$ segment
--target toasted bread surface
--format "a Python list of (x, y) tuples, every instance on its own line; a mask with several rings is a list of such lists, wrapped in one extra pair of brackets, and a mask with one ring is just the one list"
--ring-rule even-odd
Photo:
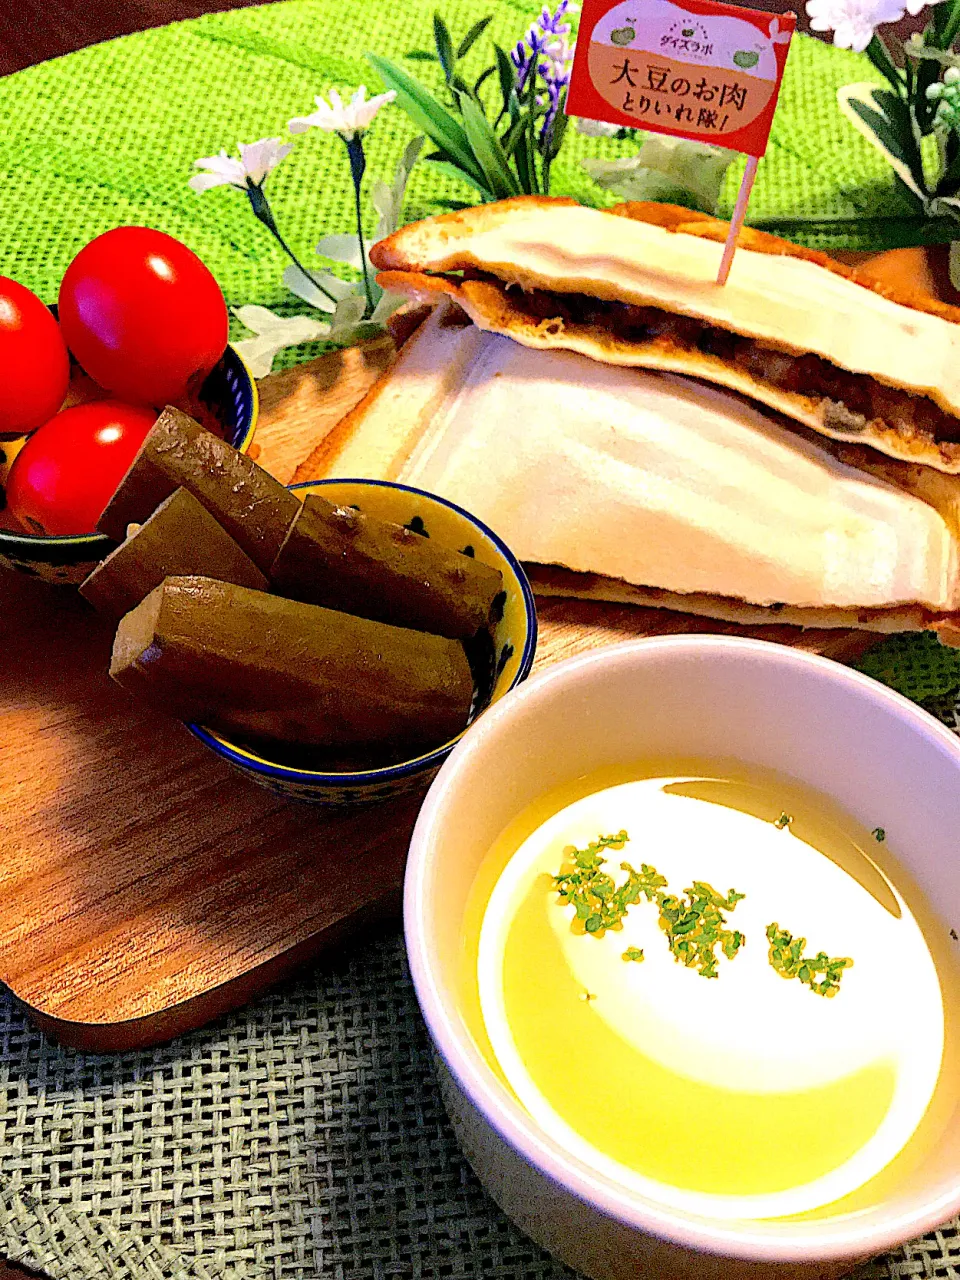
[(418, 272), (383, 271), (378, 278), (384, 288), (421, 300), (445, 298), (455, 301), (480, 328), (500, 333), (530, 348), (572, 350), (601, 362), (682, 374), (707, 381), (740, 393), (833, 440), (867, 444), (892, 459), (929, 466), (949, 474), (960, 474), (960, 441), (939, 441), (919, 432), (907, 432), (878, 417), (846, 430), (829, 397), (792, 391), (768, 382), (747, 368), (666, 334), (644, 338), (622, 337), (600, 324), (579, 324), (558, 318), (532, 319), (518, 303), (513, 293), (495, 280), (464, 280)]
[[(950, 423), (925, 410), (916, 416), (917, 429), (937, 442), (960, 441), (960, 309), (914, 294), (859, 282), (848, 268), (762, 232), (745, 230), (728, 285), (719, 287), (714, 279), (728, 224), (672, 206), (634, 203), (606, 212), (543, 197), (524, 197), (413, 223), (375, 247), (373, 259), (384, 271), (448, 276), (459, 283), (486, 278), (507, 288), (656, 309), (753, 342), (766, 349), (800, 356), (809, 354), (832, 368), (929, 401)], [(849, 426), (850, 438), (868, 424)]]

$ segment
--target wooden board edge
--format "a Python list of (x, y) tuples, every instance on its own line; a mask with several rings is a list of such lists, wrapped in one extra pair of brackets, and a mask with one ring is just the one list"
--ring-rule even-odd
[(113, 1023), (77, 1022), (59, 1018), (35, 1008), (9, 988), (11, 994), (30, 1021), (44, 1034), (63, 1047), (83, 1052), (114, 1053), (152, 1048), (203, 1027), (259, 997), (329, 949), (349, 940), (359, 930), (399, 919), (403, 888), (397, 887), (384, 897), (301, 941), (233, 979), (187, 999), (141, 1017)]

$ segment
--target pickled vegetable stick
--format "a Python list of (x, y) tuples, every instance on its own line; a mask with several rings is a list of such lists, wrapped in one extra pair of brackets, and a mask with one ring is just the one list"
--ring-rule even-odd
[(99, 521), (97, 530), (121, 542), (130, 522), (143, 522), (178, 486), (188, 489), (214, 517), (261, 571), (267, 574), (300, 504), (296, 496), (243, 454), (180, 411), (169, 406), (160, 415)]
[(464, 650), (459, 642), (344, 614), (199, 576), (170, 577), (122, 620), (116, 634), (109, 674), (129, 692), (178, 717), (232, 734), (305, 745), (344, 746), (383, 744), (420, 749), (438, 746), (457, 735), (467, 724), (474, 686)]
[(284, 596), (373, 619), (459, 639), (470, 638), (489, 622), (495, 599), (503, 585), (501, 572), (411, 529), (367, 515), (352, 507), (336, 505), (317, 495), (308, 496), (296, 516), (270, 572), (273, 589)]
[(186, 489), (178, 488), (157, 510), (120, 545), (81, 583), (80, 591), (98, 610), (111, 614), (118, 619), (134, 608), (168, 577), (198, 574), (254, 589), (267, 589), (267, 579), (211, 515)]

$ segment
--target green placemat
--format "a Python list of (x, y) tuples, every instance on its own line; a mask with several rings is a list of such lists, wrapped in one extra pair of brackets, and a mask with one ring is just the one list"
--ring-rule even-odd
[[(27, 1026), (9, 999), (0, 995), (0, 1251), (58, 1280), (576, 1280), (575, 1275), (520, 1235), (486, 1196), (458, 1150), (442, 1107), (399, 936), (393, 931), (355, 948), (218, 1024), (153, 1052), (110, 1056), (80, 1055), (58, 1050)], [(959, 1280), (960, 1224), (954, 1222), (852, 1273), (854, 1280)]]
[[(186, 186), (195, 159), (237, 142), (286, 133), (287, 120), (312, 108), (313, 96), (335, 85), (378, 84), (363, 56), (366, 49), (396, 55), (429, 44), (434, 0), (410, 0), (387, 6), (368, 0), (292, 0), (172, 25), (84, 50), (0, 80), (0, 189), (4, 198), (0, 273), (10, 274), (53, 301), (63, 272), (76, 251), (94, 235), (123, 222), (155, 226), (183, 239), (209, 263), (232, 306), (256, 301), (288, 312), (305, 310), (280, 283), (285, 258), (238, 193), (224, 188), (199, 196)], [(767, 155), (762, 162), (751, 205), (751, 221), (821, 247), (878, 247), (916, 240), (918, 227), (905, 213), (886, 164), (837, 111), (834, 95), (839, 84), (876, 77), (866, 58), (799, 35), (792, 46)], [(349, 229), (352, 213), (344, 150), (337, 138), (312, 131), (269, 180), (272, 203), (287, 237), (307, 262), (318, 236)], [(521, 0), (453, 0), (442, 8), (456, 33), (492, 8), (497, 12), (490, 33), (508, 47), (525, 28), (536, 6)], [(607, 199), (579, 167), (582, 156), (625, 153), (631, 145), (581, 136), (573, 130), (555, 170), (556, 189), (590, 203)], [(382, 111), (369, 137), (367, 182), (392, 172), (405, 144), (416, 132), (401, 110)], [(437, 210), (437, 198), (469, 196), (469, 190), (420, 163), (410, 183), (405, 215), (410, 219)], [(939, 694), (959, 683), (949, 662), (933, 681)], [(731, 206), (742, 165), (736, 164), (729, 175), (724, 202)], [(921, 651), (924, 670), (938, 665), (930, 646)], [(907, 644), (896, 651), (901, 670), (912, 652)], [(417, 74), (439, 77), (437, 70), (419, 62)], [(283, 359), (307, 358), (314, 350), (303, 347)], [(893, 669), (877, 662), (872, 675)]]
[[(43, 1041), (9, 997), (0, 992), (0, 1252), (65, 1280), (572, 1280), (572, 1274), (522, 1237), (485, 1196), (460, 1155), (443, 1114), (398, 936), (392, 933), (330, 963), (213, 1027), (151, 1053), (107, 1056), (69, 1054)], [(52, 300), (70, 257), (93, 235), (123, 222), (156, 226), (184, 239), (210, 264), (231, 303), (283, 304), (280, 254), (234, 192), (195, 196), (185, 185), (195, 157), (276, 133), (331, 85), (376, 84), (361, 56), (366, 48), (392, 54), (427, 43), (434, 0), (381, 5), (333, 0), (293, 0), (153, 31), (87, 50), (0, 81), (0, 181), (3, 197), (0, 267)], [(883, 164), (832, 107), (837, 85), (871, 76), (865, 60), (799, 37), (791, 55), (774, 132), (755, 192), (752, 219), (812, 245), (877, 248), (916, 240)], [(269, 181), (277, 216), (304, 257), (321, 234), (348, 229), (350, 212), (340, 141), (313, 134)], [(927, 637), (899, 637), (870, 652), (862, 668), (920, 699), (955, 729), (958, 660)], [(960, 1277), (960, 1226), (955, 1222), (860, 1270), (862, 1280)], [(624, 145), (574, 136), (557, 169), (557, 190), (595, 201), (599, 194), (577, 165), (581, 155), (622, 153)], [(399, 110), (381, 114), (369, 144), (370, 175), (389, 173), (412, 131)], [(432, 212), (438, 197), (463, 193), (421, 165), (411, 183), (407, 215)], [(508, 44), (527, 24), (535, 6), (497, 0), (494, 34)], [(488, 7), (476, 0), (453, 0), (443, 11), (460, 31)]]
[(869, 651), (856, 665), (860, 670), (918, 702), (935, 702), (939, 703), (960, 691), (960, 650), (943, 647), (931, 633), (914, 633), (890, 637)]
[[(295, 0), (213, 16), (112, 41), (0, 80), (0, 185), (3, 223), (0, 268), (52, 300), (71, 256), (92, 236), (114, 225), (133, 222), (160, 227), (190, 244), (214, 270), (231, 303), (275, 303), (285, 296), (279, 280), (284, 258), (235, 193), (224, 189), (198, 197), (185, 185), (194, 159), (235, 143), (285, 133), (288, 120), (313, 108), (313, 95), (331, 87), (378, 83), (363, 56), (368, 49), (394, 55), (429, 44), (435, 0), (411, 0), (385, 5), (369, 0)], [(876, 77), (865, 58), (798, 35), (791, 51), (768, 152), (762, 163), (751, 206), (751, 220), (808, 243), (845, 248), (880, 248), (918, 240), (918, 226), (900, 201), (888, 166), (840, 114), (834, 99), (838, 85)], [(290, 239), (308, 257), (318, 236), (350, 228), (350, 198), (340, 140), (315, 133), (297, 141), (297, 152), (269, 180), (276, 211)], [(441, 6), (455, 31), (463, 32), (477, 16), (495, 9), (492, 35), (508, 46), (523, 32), (537, 6), (521, 0), (451, 0)], [(555, 172), (555, 191), (598, 203), (605, 198), (579, 167), (582, 156), (627, 154), (630, 144), (585, 138), (572, 130)], [(414, 129), (398, 108), (381, 114), (369, 139), (369, 177), (389, 173)], [(408, 216), (434, 211), (438, 196), (470, 198), (468, 189), (420, 164), (409, 189)], [(724, 203), (730, 208), (741, 171), (738, 163), (730, 173)], [(423, 63), (409, 65), (428, 78), (436, 70)]]

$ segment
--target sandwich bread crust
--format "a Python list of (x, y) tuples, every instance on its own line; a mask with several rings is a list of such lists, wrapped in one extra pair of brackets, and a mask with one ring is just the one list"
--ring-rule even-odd
[[(303, 477), (364, 475), (420, 485), (468, 506), (500, 531), (532, 569), (537, 592), (617, 601), (697, 613), (720, 620), (881, 631), (934, 629), (945, 639), (960, 639), (960, 478), (883, 457), (873, 448), (836, 443), (759, 411), (736, 397), (680, 379), (615, 368), (562, 351), (535, 353), (475, 326), (457, 305), (443, 298), (387, 374), (309, 460)], [(426, 288), (456, 293), (453, 283), (426, 276)]]
[[(478, 326), (540, 349), (567, 348), (603, 362), (686, 374), (738, 391), (820, 433), (836, 439), (867, 444), (888, 456), (960, 473), (960, 309), (914, 293), (882, 287), (823, 255), (750, 228), (743, 231), (730, 285), (720, 288), (711, 277), (729, 224), (676, 206), (631, 202), (607, 211), (588, 210), (567, 199), (519, 197), (410, 224), (371, 250), (383, 287), (425, 301), (450, 295)], [(621, 244), (614, 217), (642, 229), (630, 244)], [(771, 275), (770, 257), (782, 259), (781, 268)]]

